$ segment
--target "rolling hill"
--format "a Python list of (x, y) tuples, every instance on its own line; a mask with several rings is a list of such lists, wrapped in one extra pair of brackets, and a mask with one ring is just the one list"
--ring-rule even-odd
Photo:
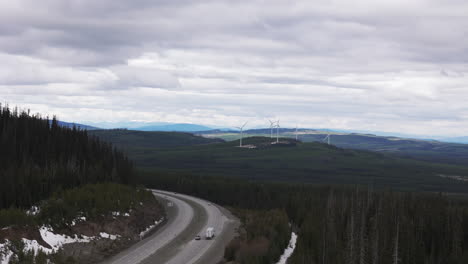
[(461, 137), (457, 137), (443, 138), (442, 140), (446, 142), (447, 142), (457, 143), (468, 144), (468, 136), (463, 136)]
[(167, 174), (201, 175), (237, 177), (252, 180), (334, 184), (370, 184), (378, 187), (405, 190), (444, 191), (468, 192), (468, 185), (463, 181), (468, 175), (468, 167), (456, 165), (438, 164), (362, 150), (345, 149), (316, 142), (305, 143), (285, 138), (281, 139), (285, 144), (271, 145), (271, 138), (261, 137), (253, 137), (244, 139), (244, 144), (256, 146), (250, 149), (237, 147), (240, 141), (222, 142), (182, 133), (142, 132), (121, 130), (111, 131), (92, 131), (97, 135), (101, 133), (101, 139), (108, 140), (125, 149), (129, 156), (140, 169)]
[(225, 142), (221, 139), (213, 139), (197, 136), (189, 133), (175, 132), (169, 132), (141, 131), (121, 129), (111, 129), (107, 130), (96, 130), (88, 131), (89, 134), (97, 136), (101, 139), (108, 142), (121, 149), (131, 152), (137, 150), (151, 150), (165, 148), (196, 145)]
[(155, 131), (178, 132), (189, 132), (204, 131), (213, 130), (213, 128), (206, 126), (197, 124), (183, 123), (156, 122), (129, 121), (116, 122), (91, 122), (87, 124), (94, 127), (98, 127), (102, 129), (123, 129), (145, 131)]
[(212, 130), (212, 128), (200, 125), (192, 124), (188, 124), (182, 123), (180, 124), (176, 124), (158, 125), (154, 125), (139, 127), (134, 129), (134, 130), (147, 131), (157, 131), (176, 132), (188, 132), (203, 131)]
[[(468, 165), (468, 145), (464, 144), (450, 143), (431, 140), (410, 139), (404, 138), (378, 136), (370, 134), (342, 133), (330, 132), (332, 145), (342, 148), (366, 150), (415, 159), (432, 162), (464, 165)], [(303, 142), (324, 142), (325, 137), (327, 136), (326, 132), (322, 131), (306, 129), (298, 129), (298, 139)], [(238, 140), (239, 134), (233, 131), (228, 132), (216, 131), (200, 132), (200, 135), (210, 138), (221, 138), (225, 140)], [(248, 130), (244, 132), (246, 136), (270, 136), (270, 129), (257, 129), (255, 130)], [(295, 129), (286, 129), (280, 129), (280, 136), (284, 137), (295, 138)]]
[[(99, 129), (99, 128), (87, 125), (77, 123), (73, 123), (61, 121), (57, 121), (59, 126), (67, 128), (71, 128), (76, 127), (77, 129), (86, 130), (94, 130)], [(52, 122), (51, 120), (50, 122)]]

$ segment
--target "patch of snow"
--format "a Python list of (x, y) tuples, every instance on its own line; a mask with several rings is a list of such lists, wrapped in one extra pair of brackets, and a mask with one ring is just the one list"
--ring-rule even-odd
[(75, 226), (77, 222), (78, 223), (86, 221), (86, 217), (82, 216), (78, 217), (76, 217), (73, 221), (72, 219), (71, 226)]
[[(22, 242), (24, 243), (24, 247), (23, 252), (31, 252), (31, 251), (36, 255), (41, 251), (47, 254), (53, 253), (53, 250), (42, 246), (35, 240), (30, 240), (22, 238)], [(2, 245), (0, 242), (0, 264), (8, 264), (14, 254), (10, 249), (11, 243), (10, 241), (6, 240)]]
[(73, 221), (72, 219), (71, 226), (75, 226), (77, 222), (78, 223), (86, 221), (86, 217), (82, 216), (78, 217), (76, 217)]
[(104, 232), (100, 232), (100, 236), (103, 238), (114, 240), (115, 240), (119, 237), (121, 236), (117, 235), (112, 235)]
[(40, 213), (40, 208), (37, 206), (32, 206), (28, 211), (27, 209), (26, 214), (30, 216), (34, 216)]
[[(131, 215), (129, 213), (125, 213), (121, 214), (123, 213), (117, 211), (110, 213), (113, 214), (111, 215), (115, 217), (123, 215), (123, 216), (127, 216), (127, 217)], [(132, 210), (128, 211), (131, 212), (131, 211)]]
[[(75, 243), (87, 243), (99, 237), (93, 237), (81, 236), (81, 239), (76, 235), (72, 237), (66, 235), (58, 234), (53, 233), (53, 229), (49, 227), (42, 226), (39, 231), (43, 240), (53, 248), (48, 248), (41, 245), (35, 240), (30, 240), (22, 238), (24, 245), (24, 252), (33, 251), (36, 256), (40, 250), (41, 251), (47, 254), (51, 254), (57, 252), (64, 244)], [(10, 260), (14, 253), (10, 250), (10, 241), (6, 240), (4, 243), (0, 243), (0, 264), (8, 264)], [(121, 236), (117, 235), (113, 235), (102, 232), (100, 233), (100, 237), (109, 239), (114, 240)]]
[(294, 232), (292, 232), (290, 241), (288, 246), (284, 251), (284, 252), (280, 257), (279, 261), (275, 264), (286, 264), (286, 263), (288, 259), (292, 254), (293, 253), (296, 246), (297, 236)]
[(466, 182), (468, 182), (468, 178), (467, 176), (453, 175), (438, 174), (439, 177), (446, 178), (450, 179), (455, 180)]
[(140, 233), (140, 239), (141, 239), (149, 232), (158, 225), (164, 220), (164, 217), (159, 220), (156, 220), (153, 225), (148, 226), (145, 230)]
[[(237, 147), (242, 148), (253, 149), (257, 148), (257, 146), (249, 144), (250, 145), (236, 146)], [(272, 142), (274, 143), (270, 143), (272, 144), (276, 144), (276, 142)]]
[(4, 243), (0, 243), (0, 264), (8, 264), (13, 254), (13, 253), (9, 248), (10, 243), (7, 239)]
[(53, 233), (51, 228), (43, 226), (42, 226), (39, 231), (40, 231), (42, 239), (53, 248), (54, 252), (61, 248), (64, 244), (75, 243), (86, 243), (91, 241), (95, 238), (91, 237), (83, 236), (80, 239), (76, 234), (74, 237), (58, 234)]
[(22, 239), (22, 240), (24, 244), (24, 250), (25, 252), (29, 251), (33, 251), (35, 256), (36, 255), (37, 255), (39, 251), (41, 251), (47, 254), (49, 254), (53, 253), (53, 250), (42, 246), (35, 240), (30, 240), (23, 238)]

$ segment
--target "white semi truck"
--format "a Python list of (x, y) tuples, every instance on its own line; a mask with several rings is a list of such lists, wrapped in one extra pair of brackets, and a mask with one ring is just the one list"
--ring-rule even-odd
[(214, 228), (212, 227), (208, 227), (206, 231), (205, 236), (206, 239), (210, 239), (214, 238), (215, 234)]

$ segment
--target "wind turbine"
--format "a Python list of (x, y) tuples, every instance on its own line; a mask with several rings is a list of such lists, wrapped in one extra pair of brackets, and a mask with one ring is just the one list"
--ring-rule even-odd
[(328, 140), (327, 141), (327, 144), (330, 145), (330, 137), (331, 135), (329, 131), (327, 135), (323, 140), (324, 141)]
[(275, 124), (276, 122), (269, 120), (270, 124), (270, 131), (271, 133), (270, 138), (273, 138), (273, 130), (275, 126)]
[(243, 129), (247, 123), (246, 121), (241, 127), (235, 127), (239, 129), (241, 134), (240, 139), (240, 143), (239, 147), (242, 147), (243, 130)]

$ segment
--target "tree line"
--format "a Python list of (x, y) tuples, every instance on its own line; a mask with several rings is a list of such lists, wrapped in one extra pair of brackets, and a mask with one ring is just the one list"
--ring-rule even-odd
[(133, 175), (133, 165), (124, 154), (116, 150), (108, 143), (100, 141), (97, 137), (89, 136), (85, 130), (80, 130), (75, 127), (71, 128), (61, 127), (55, 117), (51, 119), (42, 117), (38, 114), (32, 114), (28, 111), (18, 110), (18, 108), (11, 109), (7, 106), (0, 106), (0, 208), (21, 207), (27, 207), (40, 200), (48, 197), (52, 192), (91, 183), (107, 182), (128, 183), (132, 181)]

